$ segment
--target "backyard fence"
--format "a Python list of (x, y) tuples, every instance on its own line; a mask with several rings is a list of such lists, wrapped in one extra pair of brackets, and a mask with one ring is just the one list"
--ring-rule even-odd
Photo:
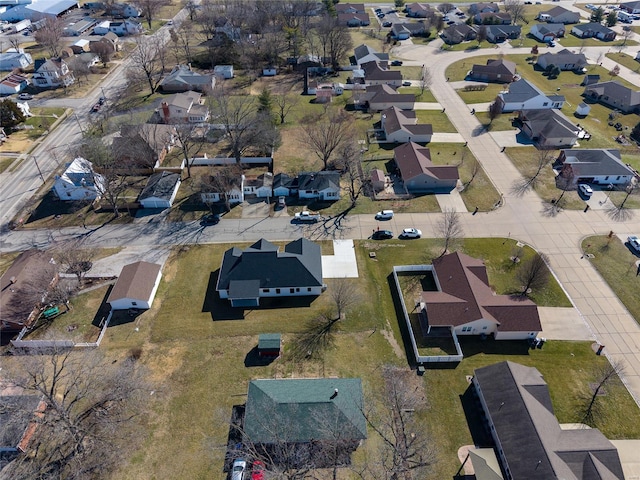
[[(204, 157), (195, 157), (190, 159), (190, 164), (193, 166), (210, 166), (229, 165), (233, 165), (237, 163), (235, 158), (225, 157), (214, 157), (210, 158), (205, 155)], [(246, 164), (269, 165), (273, 162), (273, 157), (269, 156), (264, 157), (241, 157), (240, 164)]]

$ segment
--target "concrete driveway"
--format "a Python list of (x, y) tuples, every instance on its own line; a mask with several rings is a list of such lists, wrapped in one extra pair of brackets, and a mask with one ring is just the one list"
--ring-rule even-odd
[(578, 310), (572, 307), (568, 308), (552, 307), (537, 307), (542, 325), (542, 336), (551, 340), (560, 340), (585, 341), (594, 340), (594, 336), (583, 317)]
[(334, 255), (322, 255), (323, 278), (356, 278), (359, 276), (353, 240), (333, 240)]
[(104, 277), (119, 276), (123, 266), (140, 261), (144, 261), (164, 265), (171, 251), (171, 246), (154, 247), (154, 248), (135, 246), (137, 247), (125, 247), (118, 253), (101, 259), (94, 262), (92, 268), (88, 273), (87, 277)]

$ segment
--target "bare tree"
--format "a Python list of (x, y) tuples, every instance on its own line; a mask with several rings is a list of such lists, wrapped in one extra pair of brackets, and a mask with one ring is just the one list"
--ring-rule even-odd
[(502, 113), (502, 107), (500, 103), (496, 100), (490, 104), (488, 110), (488, 114), (490, 121), (489, 125), (491, 125), (494, 120), (499, 117)]
[(442, 217), (438, 223), (436, 231), (443, 240), (443, 249), (440, 257), (444, 256), (455, 241), (456, 242), (463, 235), (463, 231), (459, 214), (454, 209), (445, 208), (442, 213)]
[(622, 36), (623, 41), (618, 47), (620, 53), (626, 46), (628, 41), (631, 37), (632, 37), (634, 33), (632, 29), (624, 30), (621, 33), (621, 38)]
[(432, 82), (432, 77), (431, 73), (429, 69), (426, 65), (423, 65), (421, 70), (420, 85), (421, 91), (421, 95), (424, 94), (425, 89), (429, 88)]
[[(471, 185), (481, 170), (481, 166), (477, 159), (473, 156), (472, 155), (471, 162), (471, 168), (470, 170), (471, 174), (468, 180), (464, 182), (463, 186), (464, 186), (465, 189), (471, 186)], [(463, 156), (464, 154), (466, 152), (463, 152)]]
[(194, 39), (196, 32), (193, 24), (188, 21), (184, 21), (177, 27), (170, 29), (170, 37), (174, 50), (174, 55), (177, 63), (180, 63), (184, 59), (187, 63), (191, 63), (193, 58), (192, 49), (195, 39)]
[(146, 21), (149, 29), (153, 28), (152, 27), (152, 22), (156, 17), (161, 7), (167, 4), (167, 0), (136, 0), (135, 4), (139, 7), (142, 12), (142, 15)]
[(611, 383), (624, 374), (625, 369), (623, 361), (617, 360), (610, 360), (605, 363), (594, 367), (592, 377), (594, 380), (590, 385), (590, 395), (585, 395), (586, 404), (584, 408), (582, 423), (593, 426), (596, 422), (596, 418), (600, 413), (597, 399)]
[(46, 48), (47, 51), (51, 57), (58, 57), (62, 46), (61, 40), (64, 35), (64, 30), (65, 24), (63, 19), (59, 17), (48, 18), (48, 17), (40, 28), (35, 32), (34, 37), (37, 42)]
[(521, 285), (521, 296), (527, 296), (531, 291), (540, 289), (547, 285), (549, 281), (550, 275), (547, 265), (547, 258), (545, 254), (536, 252), (533, 256), (522, 262), (516, 276)]
[(444, 14), (445, 15), (447, 14), (456, 8), (454, 4), (448, 3), (442, 3), (437, 6), (437, 10)]
[(88, 77), (91, 72), (89, 65), (79, 56), (75, 56), (68, 59), (67, 61), (69, 68), (77, 79), (80, 80), (81, 77), (84, 77), (85, 81), (88, 81)]
[(525, 7), (524, 3), (520, 0), (505, 0), (504, 8), (506, 12), (510, 14), (514, 24), (516, 24), (520, 20), (525, 20), (524, 17)]
[(349, 208), (354, 208), (358, 200), (365, 190), (368, 180), (362, 166), (362, 154), (359, 145), (352, 141), (346, 141), (340, 148), (338, 152), (338, 158), (336, 162), (336, 167), (343, 173), (344, 177), (343, 188), (348, 192), (351, 203)]
[(149, 389), (143, 375), (142, 367), (127, 359), (115, 363), (107, 362), (99, 350), (52, 349), (49, 355), (26, 356), (21, 363), (21, 369), (12, 375), (11, 381), (29, 393), (42, 396), (45, 406), (34, 418), (37, 430), (29, 447), (29, 454), (19, 457), (7, 467), (8, 478), (18, 479), (49, 478), (83, 479), (104, 477), (124, 459), (117, 446), (134, 438), (145, 405), (148, 401)]
[(633, 210), (629, 207), (627, 203), (632, 196), (636, 196), (640, 190), (640, 185), (637, 183), (630, 183), (625, 188), (625, 195), (622, 201), (617, 206), (612, 199), (608, 204), (606, 210), (607, 215), (613, 220), (618, 221), (626, 221), (632, 218), (634, 214)]
[(241, 188), (241, 181), (242, 169), (238, 164), (235, 165), (220, 167), (214, 167), (210, 175), (202, 175), (200, 183), (200, 188), (203, 193), (214, 193), (218, 194), (219, 198), (224, 201), (227, 211), (231, 210), (230, 206), (231, 202), (230, 194), (234, 188)]
[(615, 77), (619, 75), (620, 71), (620, 67), (617, 63), (608, 73), (610, 77)]
[(487, 29), (486, 25), (480, 25), (476, 33), (476, 39), (479, 46), (482, 42), (487, 40)]
[(352, 307), (358, 304), (361, 300), (360, 291), (357, 282), (352, 279), (341, 278), (343, 279), (337, 279), (330, 285), (329, 292), (330, 296), (336, 308), (338, 320), (342, 319), (343, 315)]
[(108, 63), (110, 62), (113, 55), (114, 51), (113, 47), (106, 42), (100, 41), (101, 42), (96, 42), (92, 45), (91, 49), (99, 58), (104, 67), (107, 67)]
[(203, 128), (189, 122), (183, 122), (175, 125), (175, 137), (184, 157), (185, 162), (187, 169), (187, 176), (191, 178), (191, 167), (193, 160), (202, 150), (204, 146), (203, 139), (197, 136), (202, 129)]
[(379, 480), (401, 480), (415, 478), (426, 478), (436, 459), (436, 449), (429, 433), (424, 426), (419, 424), (419, 418), (429, 409), (421, 379), (409, 370), (385, 365), (381, 368), (384, 384), (380, 397), (369, 403), (373, 407), (364, 412), (369, 425), (381, 440), (380, 446), (374, 457), (366, 460), (366, 465), (360, 476)]
[(353, 42), (350, 33), (347, 28), (339, 24), (337, 17), (326, 15), (321, 19), (316, 28), (316, 32), (320, 42), (323, 52), (323, 57), (330, 58), (330, 62), (333, 68), (337, 69), (350, 51), (353, 49)]
[(53, 253), (55, 259), (63, 273), (76, 275), (78, 285), (81, 285), (87, 272), (91, 270), (96, 253), (95, 249), (84, 246), (81, 240), (76, 239), (55, 245)]
[(334, 153), (340, 149), (348, 139), (352, 138), (351, 119), (343, 110), (336, 112), (328, 112), (314, 122), (311, 118), (306, 122), (302, 130), (303, 133), (300, 140), (304, 145), (310, 148), (323, 163), (323, 168), (327, 169), (330, 161)]
[(276, 94), (272, 95), (274, 105), (281, 125), (284, 124), (289, 113), (296, 107), (298, 102), (298, 98), (287, 95), (287, 92), (281, 92)]
[(158, 38), (154, 37), (139, 37), (135, 39), (135, 45), (130, 57), (131, 58), (133, 73), (138, 74), (148, 83), (150, 90), (150, 94), (154, 93), (161, 80), (161, 75), (163, 70), (163, 66), (161, 59), (160, 50), (164, 48)]
[(548, 150), (538, 150), (534, 169), (527, 175), (515, 182), (512, 188), (512, 193), (522, 196), (529, 191), (536, 188), (541, 181), (540, 176), (546, 167), (550, 166), (554, 160), (552, 151)]
[(20, 34), (15, 34), (11, 35), (7, 35), (5, 38), (9, 43), (10, 47), (18, 51), (20, 50), (20, 45), (24, 39), (24, 36)]

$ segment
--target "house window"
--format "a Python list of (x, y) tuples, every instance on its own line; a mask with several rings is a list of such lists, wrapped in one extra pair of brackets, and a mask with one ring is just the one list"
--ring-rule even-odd
[(290, 292), (291, 294), (295, 293), (295, 289), (294, 288), (290, 288)]
[(472, 329), (472, 327), (468, 326), (464, 326), (466, 327), (462, 327), (462, 332), (470, 332)]
[(605, 176), (604, 180), (607, 181), (609, 178), (609, 176)]
[(265, 293), (269, 293), (270, 291), (270, 289), (266, 288), (267, 289), (263, 289), (262, 292)]
[(548, 104), (548, 102), (544, 102), (543, 105), (543, 106), (547, 106)]
[(481, 329), (486, 330), (487, 328), (487, 326), (483, 326), (483, 328)]
[(307, 292), (311, 292), (311, 288), (309, 286), (307, 289)]
[(296, 292), (300, 292), (300, 288), (296, 288), (296, 290), (295, 288)]
[(67, 192), (67, 196), (70, 197), (71, 197), (71, 193), (69, 192)]
[(281, 292), (279, 288), (276, 288), (276, 294), (280, 294)]
[(616, 180), (620, 180), (621, 178), (621, 176), (617, 176)]
[(137, 304), (137, 302), (133, 301), (130, 303), (134, 306), (138, 305)]

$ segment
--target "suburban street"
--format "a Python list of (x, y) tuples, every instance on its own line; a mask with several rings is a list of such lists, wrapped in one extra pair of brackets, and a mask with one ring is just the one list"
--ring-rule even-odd
[[(472, 60), (474, 56), (496, 54), (529, 54), (530, 48), (513, 48), (507, 43), (494, 50), (481, 49), (456, 52), (439, 50), (440, 42), (435, 40), (428, 45), (405, 44), (394, 48), (392, 53), (410, 65), (428, 64), (433, 79), (430, 89), (450, 119), (503, 197), (503, 205), (491, 213), (461, 213), (464, 235), (468, 237), (502, 237), (520, 240), (548, 255), (551, 268), (597, 341), (606, 346), (603, 352), (613, 360), (622, 360), (625, 365), (624, 383), (640, 406), (640, 327), (585, 257), (580, 247), (581, 240), (587, 236), (613, 231), (623, 239), (630, 234), (640, 234), (640, 216), (637, 212), (628, 222), (612, 222), (603, 210), (575, 211), (562, 211), (556, 215), (548, 215), (539, 197), (532, 192), (516, 197), (510, 193), (512, 185), (521, 176), (492, 136), (482, 130), (480, 123), (446, 80), (445, 71), (448, 65), (462, 59)], [(369, 237), (373, 229), (385, 227), (397, 232), (407, 227), (420, 228), (426, 237), (437, 236), (436, 227), (442, 215), (435, 213), (396, 214), (389, 222), (377, 222), (372, 215), (349, 215), (337, 226), (332, 220), (314, 225), (300, 226), (291, 224), (290, 217), (230, 219), (224, 219), (216, 226), (203, 227), (196, 223), (170, 223), (154, 217), (146, 223), (52, 230), (3, 230), (0, 239), (0, 252), (9, 252), (34, 247), (45, 247), (52, 242), (80, 237), (84, 238), (87, 246), (145, 246), (151, 248), (200, 243), (227, 243), (256, 240), (262, 238), (275, 241), (293, 239), (302, 235), (310, 239), (350, 238), (361, 239)], [(28, 158), (16, 172), (0, 174), (0, 224), (5, 225), (42, 183), (34, 160)], [(52, 152), (58, 147), (78, 140), (80, 133), (78, 123), (72, 115), (40, 145), (34, 153), (42, 173), (48, 176), (58, 165)], [(108, 92), (124, 81), (123, 72), (129, 62), (125, 61), (101, 86)], [(100, 94), (99, 88), (77, 106), (80, 119)], [(610, 47), (587, 47), (585, 53), (592, 63)], [(640, 85), (640, 76), (621, 65), (620, 77)], [(605, 68), (611, 68), (615, 63), (605, 57), (602, 61)], [(164, 27), (157, 34), (168, 35)], [(548, 51), (563, 49), (560, 44)], [(568, 9), (571, 2), (560, 2)]]

